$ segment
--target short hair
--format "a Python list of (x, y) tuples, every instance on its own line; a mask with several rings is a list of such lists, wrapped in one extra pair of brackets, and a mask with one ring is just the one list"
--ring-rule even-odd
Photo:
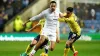
[(73, 12), (73, 8), (71, 7), (69, 7), (65, 10), (72, 12)]
[(50, 4), (53, 3), (57, 4), (56, 3), (55, 1), (51, 1)]

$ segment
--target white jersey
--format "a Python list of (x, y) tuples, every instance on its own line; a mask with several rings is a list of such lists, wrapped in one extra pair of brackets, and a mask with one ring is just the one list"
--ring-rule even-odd
[(55, 32), (56, 32), (58, 20), (60, 12), (60, 11), (56, 9), (53, 13), (52, 11), (51, 13), (50, 8), (47, 9), (43, 11), (43, 12), (38, 15), (31, 18), (30, 21), (31, 21), (42, 18), (43, 16), (46, 20), (44, 26), (45, 27), (41, 30), (44, 31), (42, 30), (47, 30), (54, 33)]

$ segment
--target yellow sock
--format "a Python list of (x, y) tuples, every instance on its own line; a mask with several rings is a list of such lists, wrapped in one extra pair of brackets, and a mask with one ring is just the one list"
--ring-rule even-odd
[(64, 56), (67, 56), (70, 49), (71, 48), (65, 48), (64, 51)]
[(75, 52), (75, 49), (73, 45), (72, 47), (69, 48), (74, 52)]
[(29, 53), (32, 48), (30, 45), (28, 45), (26, 50), (25, 53), (29, 54)]

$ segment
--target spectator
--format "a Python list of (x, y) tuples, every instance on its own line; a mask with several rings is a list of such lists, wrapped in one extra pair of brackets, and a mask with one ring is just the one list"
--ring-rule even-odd
[(29, 0), (29, 4), (30, 4), (35, 0)]
[(24, 29), (23, 25), (23, 21), (22, 21), (20, 16), (17, 16), (14, 21), (14, 31), (19, 32), (23, 31), (23, 27)]
[(88, 32), (92, 33), (96, 33), (96, 29), (94, 29), (94, 25), (92, 25), (90, 31)]
[(75, 2), (74, 4), (74, 12), (76, 15), (77, 11), (77, 7), (76, 9), (77, 6)]
[(100, 25), (98, 23), (96, 32), (98, 32), (99, 34), (100, 30)]
[(3, 1), (4, 0), (0, 0), (0, 6), (4, 4)]
[(81, 28), (84, 28), (84, 21), (83, 20), (79, 20), (79, 24)]
[(31, 28), (32, 26), (32, 22), (28, 22), (26, 25), (25, 30), (27, 30)]
[(81, 6), (77, 5), (76, 10), (76, 14), (79, 19), (83, 18), (82, 17), (82, 15), (80, 14), (82, 14), (81, 11), (80, 7)]
[(95, 19), (95, 15), (96, 13), (94, 9), (91, 9), (91, 17), (93, 21)]
[(2, 10), (0, 10), (0, 32), (3, 32), (4, 26), (4, 18), (3, 17)]
[(6, 8), (7, 1), (8, 0), (3, 0), (3, 4)]
[(66, 31), (66, 27), (63, 27), (62, 29), (62, 33), (64, 34), (68, 33)]
[(13, 6), (12, 8), (11, 4), (8, 4), (6, 7), (5, 13), (8, 14), (8, 19), (11, 19), (13, 16)]
[(21, 0), (17, 0), (15, 1), (14, 1), (12, 5), (13, 5), (14, 11), (14, 15), (15, 15), (21, 11), (22, 9), (22, 1)]
[(6, 14), (3, 10), (2, 14), (3, 16), (2, 17), (4, 18), (5, 22), (5, 24), (8, 20), (8, 14)]
[(22, 7), (24, 8), (28, 6), (29, 4), (29, 0), (22, 0)]
[(85, 20), (89, 19), (89, 13), (88, 9), (84, 9), (84, 14), (83, 19)]

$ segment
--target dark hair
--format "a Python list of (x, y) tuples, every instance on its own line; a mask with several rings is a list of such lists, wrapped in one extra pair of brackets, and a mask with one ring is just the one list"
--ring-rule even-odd
[(73, 8), (71, 7), (69, 7), (68, 6), (67, 11), (73, 12)]
[(57, 4), (56, 3), (55, 1), (51, 1), (50, 4), (53, 3)]

